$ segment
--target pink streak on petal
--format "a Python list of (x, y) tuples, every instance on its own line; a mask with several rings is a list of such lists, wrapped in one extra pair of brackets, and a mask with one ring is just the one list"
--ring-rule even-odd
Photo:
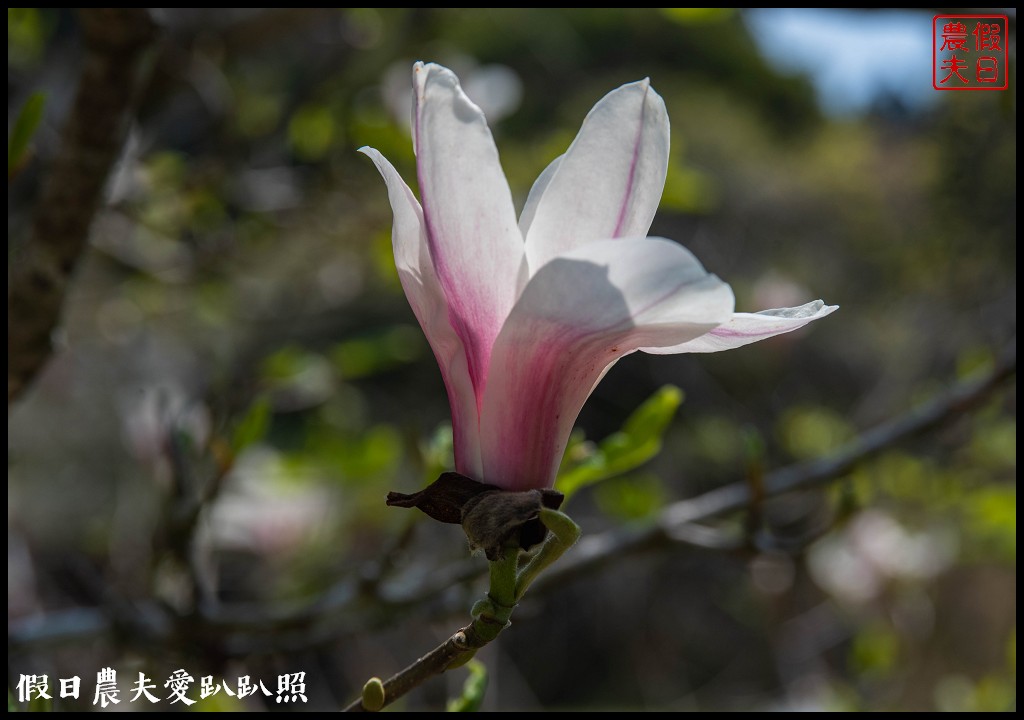
[(733, 349), (779, 335), (797, 330), (834, 312), (839, 306), (826, 306), (820, 299), (798, 307), (769, 310), (753, 313), (736, 313), (725, 323), (703, 336), (677, 346), (650, 348), (641, 348), (646, 352), (655, 354), (698, 353), (709, 353)]
[(464, 95), (454, 74), (441, 66), (417, 64), (414, 71), (415, 102), (413, 131), (426, 237), (433, 266), (448, 303), (448, 320), (464, 346), (466, 365), (479, 411), (486, 383), (493, 344), (517, 295), (524, 252), (511, 197), (490, 132), (481, 111)]
[(643, 237), (648, 232), (663, 190), (669, 161), (669, 122), (664, 103), (646, 79), (620, 87), (602, 98), (589, 113), (571, 146), (555, 167), (547, 169), (532, 193), (523, 224), (530, 272), (535, 273), (554, 257), (599, 239), (626, 237)]
[(641, 347), (676, 345), (706, 334), (730, 316), (735, 302), (730, 288), (705, 270), (689, 252), (674, 243), (654, 238), (603, 240), (553, 259), (532, 277), (505, 324), (495, 344), (480, 425), (481, 453), (485, 482), (516, 490), (551, 487), (574, 422), (587, 398), (610, 364)]
[(502, 409), (501, 429), (502, 441), (496, 448), (491, 444), (485, 459), (486, 482), (511, 490), (551, 487), (567, 443), (569, 433), (584, 403), (607, 366), (632, 349), (625, 345), (608, 344), (603, 335), (587, 341), (587, 333), (574, 333), (562, 327), (552, 325), (546, 332), (535, 327), (534, 331), (541, 337), (532, 348), (525, 347), (502, 365), (503, 381), (518, 389), (514, 399)]
[(394, 216), (392, 235), (396, 266), (405, 294), (437, 360), (447, 392), (452, 415), (454, 453), (458, 471), (471, 477), (479, 477), (482, 471), (480, 458), (479, 427), (476, 396), (466, 364), (466, 355), (463, 344), (449, 322), (449, 307), (435, 272), (426, 241), (422, 209), (412, 192), (391, 163), (373, 148), (364, 148), (360, 150), (370, 157), (386, 182)]
[(465, 365), (465, 354), (460, 346), (445, 358), (435, 351), (448, 397), (452, 420), (453, 448), (456, 471), (471, 478), (481, 478), (483, 471), (481, 462), (479, 442), (479, 416), (472, 397), (472, 387), (460, 386), (457, 379), (468, 375)]
[(640, 123), (639, 123), (633, 145), (633, 152), (626, 185), (619, 214), (614, 231), (610, 237), (617, 238), (622, 236), (628, 213), (633, 197), (633, 188), (642, 145), (642, 139), (644, 128), (644, 119), (646, 112), (646, 94), (650, 90), (649, 85), (645, 91), (645, 100), (641, 105)]

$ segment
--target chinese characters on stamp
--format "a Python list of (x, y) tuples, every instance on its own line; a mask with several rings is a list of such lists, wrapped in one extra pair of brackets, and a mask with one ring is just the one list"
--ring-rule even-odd
[(1008, 88), (1008, 20), (1006, 15), (936, 15), (933, 19), (933, 87), (938, 90), (1002, 90)]

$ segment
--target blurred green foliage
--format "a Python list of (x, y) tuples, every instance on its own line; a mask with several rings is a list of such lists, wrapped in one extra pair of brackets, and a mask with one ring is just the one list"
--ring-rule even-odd
[(888, 625), (881, 625), (876, 627), (870, 626), (865, 627), (856, 635), (850, 649), (850, 662), (853, 668), (861, 675), (869, 675), (884, 676), (891, 672), (899, 661), (899, 639)]
[(602, 483), (595, 491), (594, 499), (598, 507), (610, 517), (627, 521), (641, 521), (652, 518), (665, 506), (668, 495), (664, 483), (658, 476), (647, 473), (631, 473)]
[(51, 28), (53, 16), (36, 8), (8, 8), (8, 64), (17, 68), (30, 67), (40, 62)]
[(329, 108), (314, 104), (308, 104), (297, 109), (289, 120), (288, 131), (289, 143), (298, 158), (305, 161), (315, 161), (323, 159), (337, 140), (336, 136), (338, 125)]
[(235, 453), (241, 452), (249, 446), (262, 440), (269, 429), (271, 417), (271, 404), (264, 395), (256, 398), (250, 407), (238, 422), (235, 428), (231, 445), (232, 449)]
[(582, 435), (577, 435), (571, 440), (554, 486), (569, 498), (583, 487), (630, 471), (649, 461), (661, 451), (662, 437), (683, 399), (683, 391), (673, 386), (664, 386), (636, 409), (627, 419), (620, 430), (610, 435), (596, 445), (586, 443)]
[(488, 673), (485, 665), (477, 660), (473, 659), (466, 664), (469, 674), (463, 685), (461, 696), (451, 699), (448, 703), (447, 708), (448, 712), (478, 712), (482, 705), (488, 682)]
[(837, 450), (854, 437), (855, 431), (839, 414), (827, 408), (811, 408), (795, 407), (787, 410), (779, 421), (781, 438), (785, 450), (794, 458), (807, 459), (824, 455)]
[(15, 173), (18, 167), (24, 160), (32, 138), (41, 122), (45, 105), (45, 95), (37, 92), (29, 96), (15, 119), (13, 127), (10, 132), (8, 154), (8, 174), (9, 178)]

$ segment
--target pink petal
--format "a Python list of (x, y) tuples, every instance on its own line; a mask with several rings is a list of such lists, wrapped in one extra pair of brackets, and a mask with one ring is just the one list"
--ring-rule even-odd
[(433, 264), (447, 300), (451, 324), (465, 348), (469, 373), (480, 404), (494, 342), (525, 280), (525, 259), (522, 238), (518, 228), (511, 196), (488, 125), (481, 111), (463, 92), (454, 73), (438, 65), (417, 63), (414, 68), (415, 107), (414, 120), (414, 139), (427, 238)]
[(651, 88), (648, 79), (619, 87), (600, 100), (586, 117), (579, 133), (551, 176), (540, 189), (535, 185), (530, 196), (538, 195), (534, 209), (529, 201), (524, 216), (530, 221), (521, 224), (526, 240), (526, 250), (531, 274), (556, 256), (597, 239), (646, 236), (664, 190), (669, 154), (669, 122), (663, 99)]
[(621, 357), (642, 347), (679, 345), (706, 333), (731, 317), (734, 301), (730, 287), (706, 272), (694, 256), (676, 243), (655, 238), (598, 241), (573, 250), (549, 262), (530, 279), (495, 343), (481, 417), (481, 447), (485, 482), (513, 489), (551, 486), (573, 424), (585, 400), (607, 367)]
[(826, 306), (820, 299), (797, 307), (766, 310), (755, 313), (736, 313), (726, 323), (704, 335), (688, 342), (668, 347), (645, 347), (640, 349), (653, 354), (708, 353), (732, 349), (796, 330), (835, 311), (839, 306)]
[(471, 477), (479, 477), (481, 473), (477, 404), (467, 365), (463, 344), (449, 322), (448, 305), (430, 258), (421, 208), (413, 193), (389, 161), (373, 148), (364, 147), (359, 150), (370, 157), (386, 182), (394, 216), (392, 239), (398, 274), (407, 298), (423, 330), (439, 364), (451, 407), (456, 468), (460, 472)]

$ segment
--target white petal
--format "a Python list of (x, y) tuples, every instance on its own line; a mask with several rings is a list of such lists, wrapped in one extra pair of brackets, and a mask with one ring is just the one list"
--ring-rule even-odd
[(536, 213), (537, 207), (546, 189), (564, 157), (562, 154), (554, 159), (542, 172), (532, 186), (520, 217), (519, 224), (520, 231), (523, 237), (527, 237), (530, 226)]
[(476, 396), (469, 375), (463, 344), (453, 329), (448, 318), (448, 305), (431, 262), (420, 204), (392, 164), (375, 149), (364, 146), (360, 151), (369, 156), (386, 182), (394, 216), (392, 237), (396, 266), (406, 296), (437, 359), (448, 394), (453, 420), (453, 435), (457, 470), (471, 477), (479, 477), (482, 469), (480, 464), (479, 431)]
[(519, 292), (525, 264), (522, 236), (519, 232), (509, 187), (502, 171), (494, 142), (482, 112), (465, 96), (454, 73), (438, 65), (417, 63), (414, 69), (415, 99), (414, 131), (418, 173), (428, 243), (433, 264), (449, 305), (450, 320), (466, 350), (469, 370), (479, 401), (487, 375), (492, 345)]
[(574, 421), (594, 385), (611, 363), (642, 346), (677, 345), (703, 335), (732, 316), (734, 300), (730, 287), (706, 271), (691, 253), (680, 246), (661, 238), (603, 240), (578, 248), (549, 262), (530, 279), (496, 341), (481, 417), (481, 446), (485, 481), (511, 490), (551, 486)]
[(644, 351), (657, 354), (696, 353), (707, 353), (733, 349), (781, 334), (796, 330), (835, 311), (839, 306), (826, 306), (821, 299), (798, 307), (766, 310), (755, 313), (736, 313), (726, 323), (704, 335), (688, 342), (668, 347), (643, 347)]
[(664, 188), (669, 156), (669, 121), (663, 100), (650, 86), (648, 79), (623, 86), (611, 92), (595, 105), (538, 200), (526, 236), (526, 250), (531, 274), (551, 259), (572, 249), (602, 238), (643, 237), (650, 228)]
[[(391, 163), (376, 149), (366, 146), (357, 150), (371, 159), (385, 181), (394, 216), (392, 238), (396, 265), (399, 271), (408, 271), (418, 278), (425, 271), (428, 275), (428, 283), (432, 291), (435, 289), (443, 303), (443, 297), (431, 264), (423, 224), (422, 209), (414, 194)], [(414, 310), (418, 312), (416, 302), (409, 298)]]

